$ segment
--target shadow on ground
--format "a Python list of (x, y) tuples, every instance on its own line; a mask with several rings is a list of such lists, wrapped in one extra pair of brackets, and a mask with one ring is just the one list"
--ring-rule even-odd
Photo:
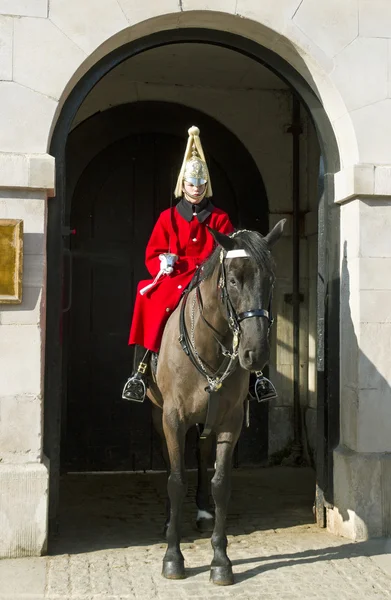
[[(166, 473), (124, 474), (73, 474), (63, 476), (61, 484), (59, 532), (50, 542), (50, 554), (72, 554), (111, 548), (122, 548), (164, 543), (163, 531), (166, 509)], [(312, 509), (314, 497), (315, 481), (314, 472), (308, 468), (295, 468), (276, 467), (272, 468), (242, 469), (233, 471), (233, 486), (227, 526), (227, 535), (240, 536), (259, 531), (273, 531), (281, 529), (313, 526), (314, 521)], [(184, 507), (183, 530), (183, 543), (191, 543), (200, 538), (209, 538), (210, 534), (200, 534), (195, 526), (196, 507), (194, 499), (195, 495), (196, 473), (190, 471), (188, 492)]]

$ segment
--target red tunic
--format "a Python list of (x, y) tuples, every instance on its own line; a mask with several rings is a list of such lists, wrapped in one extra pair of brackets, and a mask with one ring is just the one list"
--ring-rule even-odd
[(182, 292), (190, 282), (198, 266), (212, 253), (215, 244), (213, 238), (207, 229), (206, 225), (220, 232), (227, 234), (231, 233), (234, 229), (227, 214), (214, 206), (212, 213), (201, 224), (195, 216), (189, 223), (176, 209), (167, 209), (161, 213), (151, 235), (146, 250), (146, 266), (152, 277), (156, 276), (160, 269), (159, 255), (169, 252), (179, 255), (172, 274), (161, 276), (156, 285), (142, 296), (138, 291), (152, 282), (152, 280), (143, 280), (138, 285), (129, 340), (129, 344), (136, 344), (156, 352), (159, 350), (165, 324), (179, 302)]

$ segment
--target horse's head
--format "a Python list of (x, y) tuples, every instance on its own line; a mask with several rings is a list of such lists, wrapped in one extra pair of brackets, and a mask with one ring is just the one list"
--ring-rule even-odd
[(219, 283), (222, 301), (222, 309), (232, 325), (240, 327), (240, 337), (238, 357), (242, 367), (251, 371), (261, 371), (269, 359), (269, 331), (271, 324), (271, 304), (274, 281), (274, 265), (270, 250), (282, 235), (285, 219), (282, 219), (265, 237), (254, 231), (243, 230), (229, 236), (210, 230), (216, 242), (221, 248), (221, 271)]

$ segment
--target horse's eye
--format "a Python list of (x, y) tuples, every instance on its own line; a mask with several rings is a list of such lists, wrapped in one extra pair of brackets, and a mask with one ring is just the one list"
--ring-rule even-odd
[(237, 283), (235, 279), (234, 278), (230, 278), (229, 283), (232, 286), (236, 287), (237, 285)]

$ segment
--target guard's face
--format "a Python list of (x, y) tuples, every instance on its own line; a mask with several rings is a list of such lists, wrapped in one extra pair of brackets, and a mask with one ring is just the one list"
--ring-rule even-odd
[(193, 204), (198, 204), (202, 199), (204, 195), (206, 188), (206, 184), (194, 185), (190, 182), (184, 181), (183, 184), (183, 190), (186, 195), (186, 199)]

